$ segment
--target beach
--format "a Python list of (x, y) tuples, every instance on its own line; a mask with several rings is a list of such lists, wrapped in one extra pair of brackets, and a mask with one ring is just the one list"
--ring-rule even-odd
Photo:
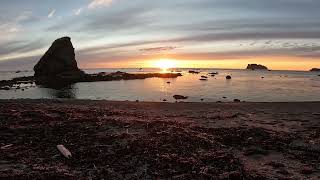
[[(0, 100), (0, 162), (0, 178), (23, 179), (170, 179), (320, 179), (319, 167), (320, 159), (320, 102), (260, 103), (195, 103), (128, 102), (81, 100)], [(73, 154), (70, 159), (63, 157), (56, 145), (63, 145)]]

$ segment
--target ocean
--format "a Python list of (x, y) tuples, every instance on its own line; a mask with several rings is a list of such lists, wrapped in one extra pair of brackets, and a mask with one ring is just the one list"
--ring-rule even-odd
[[(239, 70), (217, 69), (175, 69), (176, 72), (181, 72), (184, 76), (173, 79), (167, 79), (153, 78), (142, 80), (138, 80), (101, 82), (79, 83), (74, 84), (59, 90), (46, 88), (41, 86), (32, 85), (28, 85), (19, 89), (10, 90), (8, 91), (0, 90), (0, 99), (80, 99), (103, 100), (126, 101), (139, 101), (162, 102), (165, 100), (168, 102), (176, 102), (172, 95), (178, 95), (189, 96), (185, 102), (215, 102), (219, 101), (224, 102), (231, 102), (235, 99), (250, 102), (288, 102), (311, 101), (320, 101), (320, 72), (288, 71), (263, 71)], [(88, 73), (121, 71), (131, 73), (138, 73), (161, 72), (161, 69), (152, 69), (100, 69), (84, 70)], [(18, 73), (7, 71), (0, 71), (0, 79), (5, 80), (17, 77), (34, 75), (32, 71), (26, 71)], [(196, 70), (202, 72), (199, 74), (191, 74), (187, 72), (190, 70)], [(219, 72), (214, 78), (207, 74), (211, 72)], [(208, 81), (200, 81), (201, 76), (208, 76)], [(226, 75), (232, 75), (232, 80), (226, 80)]]

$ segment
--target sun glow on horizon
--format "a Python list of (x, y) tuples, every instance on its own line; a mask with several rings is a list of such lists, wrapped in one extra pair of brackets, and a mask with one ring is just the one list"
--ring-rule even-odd
[(175, 60), (171, 59), (160, 59), (156, 61), (154, 61), (153, 66), (159, 68), (164, 71), (168, 70), (168, 69), (177, 67), (177, 62)]

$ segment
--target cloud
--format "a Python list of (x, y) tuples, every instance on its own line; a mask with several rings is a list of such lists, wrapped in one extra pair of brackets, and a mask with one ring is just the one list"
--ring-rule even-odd
[(113, 0), (93, 0), (88, 6), (89, 9), (92, 9), (103, 6), (107, 6), (111, 4)]
[(83, 9), (84, 8), (80, 8), (75, 10), (74, 11), (75, 16), (76, 15), (80, 15)]
[(54, 15), (56, 11), (54, 8), (48, 15), (47, 17), (50, 18), (52, 18)]
[(172, 46), (162, 46), (164, 47), (160, 47), (146, 48), (140, 49), (140, 51), (147, 53), (161, 53), (171, 51), (176, 49), (178, 47)]

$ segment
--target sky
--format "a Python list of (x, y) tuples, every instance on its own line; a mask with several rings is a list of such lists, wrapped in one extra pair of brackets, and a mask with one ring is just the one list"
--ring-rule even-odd
[(320, 67), (320, 0), (314, 0), (164, 0), (159, 1), (143, 0), (25, 0), (1, 0), (0, 5), (0, 70), (16, 70), (31, 69), (50, 46), (55, 39), (65, 36), (71, 37), (76, 53), (76, 58), (80, 67), (85, 69), (90, 68), (148, 67), (154, 67), (162, 61), (171, 61), (177, 67), (208, 68), (245, 68), (248, 63), (257, 63), (267, 65), (270, 69), (295, 70), (308, 70), (315, 67)]

